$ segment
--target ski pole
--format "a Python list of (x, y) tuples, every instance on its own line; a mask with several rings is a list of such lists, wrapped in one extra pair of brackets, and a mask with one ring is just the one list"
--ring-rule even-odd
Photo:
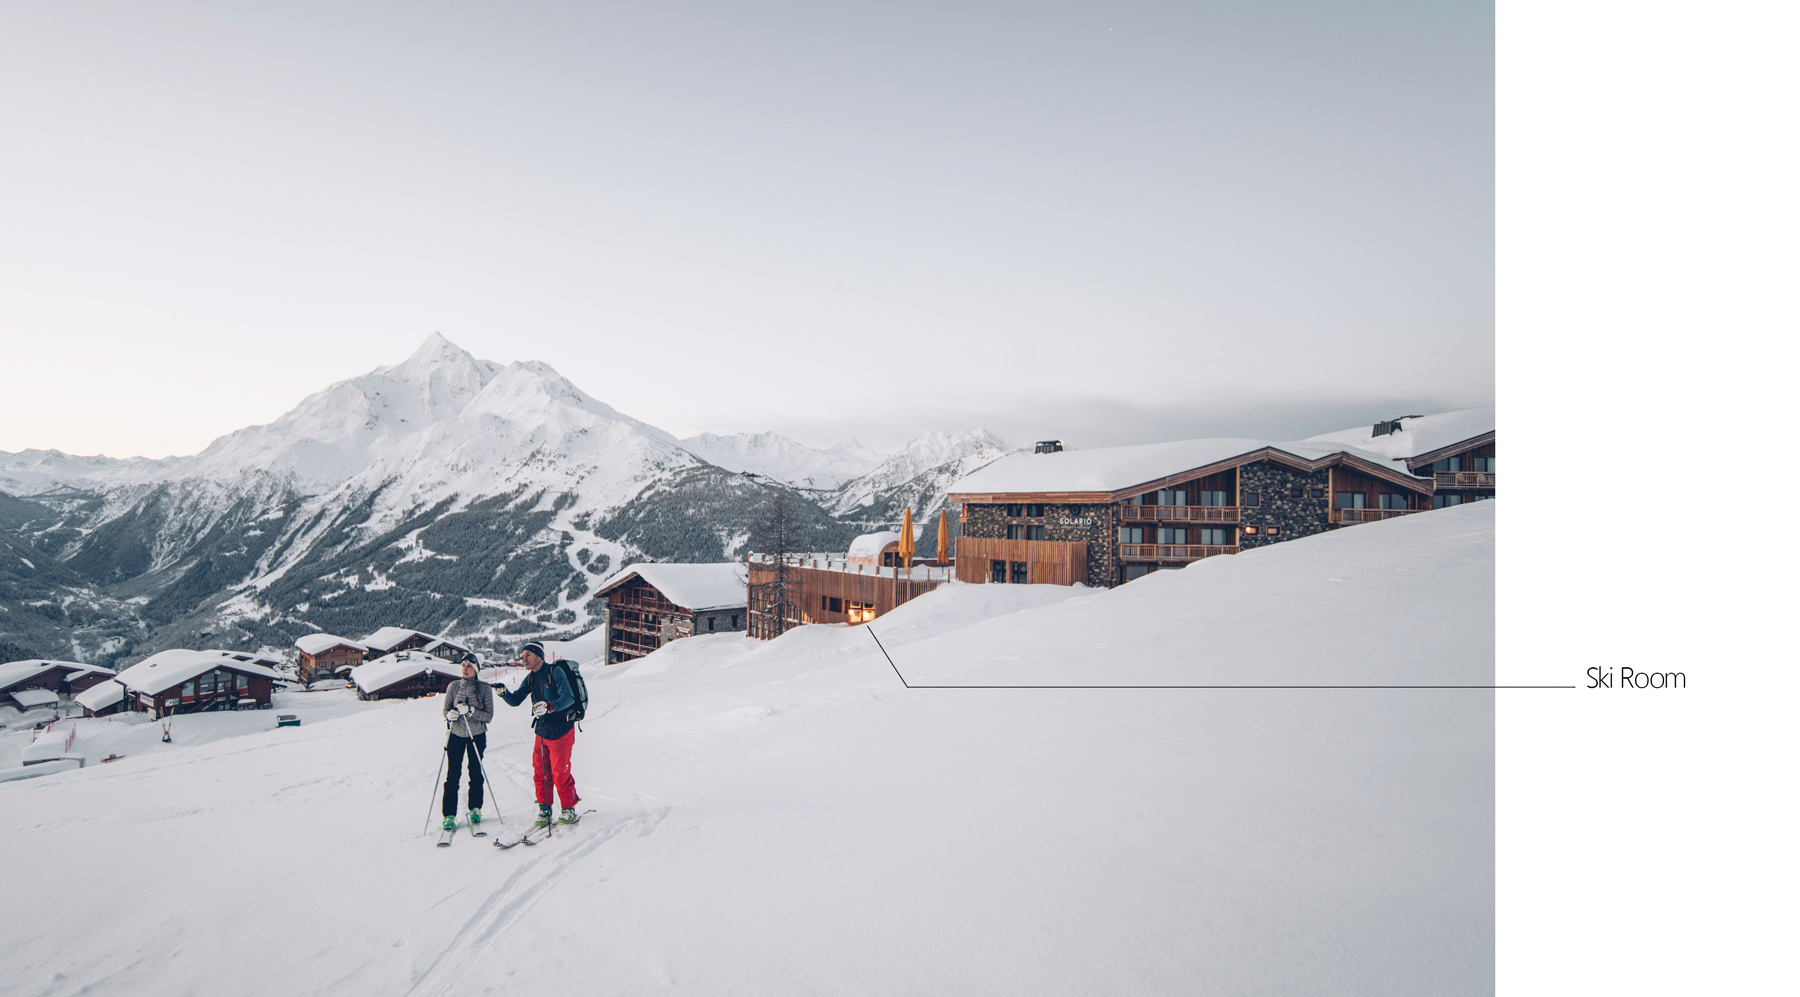
[(434, 776), (432, 797), (428, 801), (427, 822), (422, 828), (420, 836), (424, 836), (429, 831), (431, 811), (430, 804), (437, 801), (441, 792), (440, 782), (448, 755), (448, 744), (440, 753), (440, 764), (437, 776)]
[(471, 730), (466, 714), (463, 718), (465, 726), (465, 732), (468, 736), (481, 770), (482, 778), (487, 788), (488, 794), (493, 800), (496, 817), (499, 823), (504, 823), (503, 813), (498, 809), (497, 795), (494, 791), (485, 762), (484, 753), (472, 734), (467, 734)]

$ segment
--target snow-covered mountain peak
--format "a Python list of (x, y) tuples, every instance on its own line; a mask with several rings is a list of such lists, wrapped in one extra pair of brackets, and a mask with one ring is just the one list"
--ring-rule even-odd
[(708, 462), (732, 471), (753, 473), (802, 487), (823, 489), (834, 488), (873, 469), (883, 457), (852, 439), (842, 441), (824, 450), (815, 449), (776, 432), (767, 431), (760, 433), (715, 434), (704, 433), (678, 441), (681, 446)]

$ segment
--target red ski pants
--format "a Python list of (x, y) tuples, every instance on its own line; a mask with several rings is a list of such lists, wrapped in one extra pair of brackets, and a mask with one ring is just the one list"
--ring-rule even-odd
[(579, 800), (571, 771), (571, 756), (576, 733), (572, 730), (560, 738), (551, 740), (540, 737), (535, 738), (533, 757), (533, 771), (537, 802), (542, 805), (551, 804), (553, 784), (563, 809), (572, 809)]

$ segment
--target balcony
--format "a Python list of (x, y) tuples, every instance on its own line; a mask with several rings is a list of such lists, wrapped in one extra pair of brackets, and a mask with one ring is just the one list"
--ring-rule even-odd
[[(1152, 560), (1156, 561), (1179, 560), (1196, 560), (1205, 557), (1238, 553), (1240, 549), (1238, 545), (1173, 545), (1151, 544), (1121, 544), (1119, 548), (1120, 558), (1126, 560)], [(1170, 508), (1186, 508), (1182, 507), (1165, 507)]]
[(1355, 524), (1372, 522), (1399, 517), (1428, 510), (1396, 509), (1345, 508), (1331, 511), (1330, 522), (1344, 524)]
[(1240, 508), (1235, 506), (1200, 506), (1122, 505), (1121, 509), (1123, 521), (1180, 522), (1221, 523), (1234, 524), (1240, 522)]
[(1441, 489), (1495, 489), (1496, 472), (1441, 472), (1434, 475), (1435, 487)]

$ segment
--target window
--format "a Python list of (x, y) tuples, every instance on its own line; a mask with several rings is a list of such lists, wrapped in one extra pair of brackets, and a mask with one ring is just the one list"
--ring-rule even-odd
[(1187, 543), (1187, 529), (1179, 527), (1162, 527), (1157, 529), (1157, 544), (1172, 544), (1183, 545)]
[(1024, 504), (1008, 504), (1006, 508), (1007, 510), (1006, 514), (1010, 517), (1019, 517), (1024, 515)]
[(1433, 495), (1433, 509), (1455, 506), (1461, 504), (1463, 499), (1462, 495), (1454, 493), (1448, 494)]
[(248, 689), (248, 676), (239, 673), (236, 677), (236, 686), (239, 691)]
[(1219, 528), (1203, 528), (1198, 531), (1199, 535), (1199, 541), (1202, 545), (1215, 546), (1225, 546), (1230, 544), (1230, 530)]
[(708, 617), (707, 622), (707, 628), (709, 632), (716, 631), (717, 617)]
[(1144, 538), (1145, 528), (1140, 526), (1121, 526), (1119, 530), (1119, 543), (1124, 544), (1141, 544), (1145, 542)]
[(1027, 504), (1025, 508), (1025, 515), (1028, 517), (1040, 517), (1044, 516), (1044, 504)]
[(1360, 509), (1365, 508), (1366, 497), (1364, 493), (1358, 492), (1337, 492), (1335, 496), (1335, 508), (1340, 509)]
[(198, 678), (198, 695), (211, 695), (215, 690), (215, 686), (217, 675), (213, 672), (208, 672)]
[(1481, 501), (1490, 500), (1495, 497), (1489, 494), (1477, 494), (1473, 497), (1473, 501)]
[(847, 613), (849, 621), (854, 624), (866, 622), (874, 619), (876, 615), (873, 603), (850, 601), (847, 605)]
[(1140, 495), (1138, 496), (1133, 496), (1123, 500), (1121, 504), (1128, 505), (1143, 505), (1144, 496)]
[(1228, 493), (1221, 490), (1204, 490), (1199, 493), (1201, 506), (1225, 506), (1229, 504)]
[(1409, 508), (1408, 497), (1403, 494), (1385, 493), (1378, 496), (1379, 502), (1379, 508), (1403, 510)]
[(1010, 562), (1011, 576), (1010, 581), (1014, 584), (1026, 584), (1028, 581), (1028, 567), (1027, 562)]
[(1256, 535), (1258, 532), (1258, 527), (1254, 526), (1243, 526), (1243, 532), (1247, 535)]
[(994, 583), (1005, 583), (1007, 580), (1007, 562), (1003, 560), (992, 560), (990, 564), (990, 580)]
[(731, 628), (735, 630), (740, 628), (741, 624), (739, 614), (733, 614), (731, 618)]
[(1188, 504), (1188, 493), (1186, 489), (1162, 489), (1155, 492), (1155, 504), (1165, 506), (1184, 506)]
[(1461, 472), (1462, 468), (1462, 459), (1459, 455), (1438, 461), (1433, 464), (1433, 472), (1440, 473)]
[(840, 597), (828, 597), (828, 611), (834, 613), (840, 613), (844, 612), (844, 600)]
[(181, 696), (184, 698), (194, 698), (196, 694), (195, 691), (195, 682), (191, 680), (182, 685)]
[(1156, 569), (1152, 566), (1138, 565), (1129, 565), (1124, 568), (1124, 580), (1128, 582), (1142, 577)]
[(1267, 536), (1272, 536), (1279, 535), (1280, 531), (1280, 527), (1275, 525), (1269, 525), (1264, 528), (1264, 534)]
[(1045, 540), (1045, 528), (1041, 525), (1030, 525), (1025, 528), (1025, 539), (1029, 540), (1040, 541)]
[(1242, 496), (1242, 505), (1250, 507), (1261, 506), (1261, 491), (1252, 491), (1250, 492), (1244, 492)]
[(1293, 486), (1289, 488), (1290, 498), (1303, 498), (1305, 495), (1305, 488), (1301, 486)]
[(1325, 489), (1320, 486), (1313, 486), (1308, 488), (1309, 497), (1317, 499), (1325, 497)]
[(1006, 539), (1012, 540), (1025, 539), (1025, 528), (1018, 524), (1009, 524), (1006, 528)]
[(1495, 471), (1494, 465), (1495, 457), (1476, 457), (1471, 459), (1473, 460), (1473, 471), (1492, 473)]

